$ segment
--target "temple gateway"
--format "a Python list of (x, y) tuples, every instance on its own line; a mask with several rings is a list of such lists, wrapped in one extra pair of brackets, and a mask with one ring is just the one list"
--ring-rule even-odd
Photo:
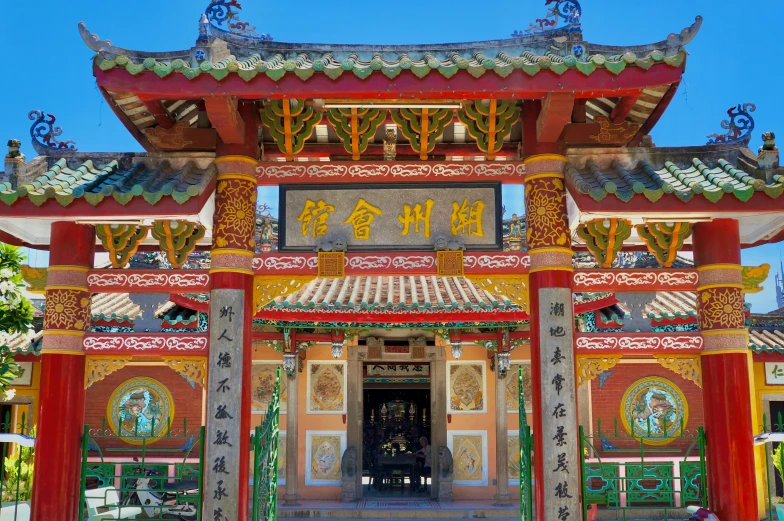
[(230, 521), (279, 517), (385, 515), (408, 508), (420, 514), (572, 521), (650, 509), (677, 520), (687, 505), (707, 506), (723, 520), (753, 520), (768, 507), (765, 452), (751, 441), (784, 406), (783, 319), (750, 315), (743, 294), (758, 290), (770, 267), (742, 267), (740, 249), (784, 240), (784, 175), (772, 132), (750, 149), (754, 104), (734, 104), (706, 145), (657, 148), (649, 136), (681, 84), (690, 43), (703, 19), (654, 43), (623, 47), (594, 44), (583, 36), (577, 0), (547, 0), (541, 18), (508, 39), (465, 43), (392, 46), (282, 43), (243, 20), (237, 0), (213, 0), (202, 15), (194, 44), (177, 51), (140, 52), (117, 46), (79, 25), (80, 36), (95, 53), (92, 70), (99, 92), (145, 153), (92, 153), (79, 150), (49, 112), (30, 112), (36, 158), (26, 159), (12, 139), (0, 179), (0, 240), (50, 252), (48, 269), (24, 268), (29, 289), (43, 301), (41, 330), (12, 339), (28, 377), (2, 409), (37, 425), (31, 509), (33, 521), (92, 519), (196, 519)]

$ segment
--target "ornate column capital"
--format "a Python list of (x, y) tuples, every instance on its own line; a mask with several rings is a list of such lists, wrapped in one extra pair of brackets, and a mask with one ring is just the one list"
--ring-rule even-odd
[(59, 265), (49, 267), (47, 271), (47, 282), (45, 290), (44, 331), (42, 353), (67, 354), (83, 355), (82, 344), (84, 335), (90, 326), (90, 311), (91, 297), (86, 283), (88, 268), (81, 266)]
[(215, 204), (215, 211), (213, 219), (213, 239), (211, 256), (212, 262), (211, 272), (231, 272), (252, 275), (252, 262), (255, 251), (255, 206), (257, 195), (255, 170), (258, 164), (256, 159), (245, 156), (228, 155), (216, 158), (215, 163), (218, 170)]
[(525, 198), (527, 226), (527, 241), (531, 258), (531, 272), (550, 270), (572, 271), (572, 256), (571, 241), (566, 204), (565, 177), (564, 173), (567, 162), (566, 157), (555, 154), (544, 154), (529, 157), (524, 160), (526, 167), (526, 194)]

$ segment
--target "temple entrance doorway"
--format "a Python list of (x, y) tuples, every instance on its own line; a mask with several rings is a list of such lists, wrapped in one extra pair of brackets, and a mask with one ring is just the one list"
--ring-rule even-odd
[[(367, 363), (365, 367), (365, 375), (372, 373), (374, 365), (377, 371), (411, 371), (415, 376), (408, 380), (421, 380), (409, 383), (397, 383), (387, 382), (371, 383), (373, 378), (367, 378), (364, 385), (363, 458), (362, 484), (364, 497), (408, 498), (417, 497), (426, 498), (431, 496), (430, 457), (425, 456), (426, 449), (422, 447), (421, 439), (426, 438), (429, 444), (431, 439), (430, 406), (430, 379), (424, 376), (417, 378), (415, 371), (423, 365), (413, 364), (394, 364), (394, 369), (389, 368), (392, 364)], [(381, 378), (377, 380), (392, 380)]]

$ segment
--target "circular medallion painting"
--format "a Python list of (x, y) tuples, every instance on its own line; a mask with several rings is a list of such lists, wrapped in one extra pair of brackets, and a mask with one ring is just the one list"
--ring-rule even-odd
[(151, 378), (143, 377), (137, 377), (128, 380), (119, 385), (112, 394), (107, 405), (107, 416), (110, 427), (114, 433), (128, 443), (141, 445), (141, 437), (148, 438), (146, 444), (152, 443), (167, 432), (168, 424), (174, 420), (174, 401), (168, 389), (160, 382)]
[(644, 443), (651, 445), (664, 445), (670, 443), (675, 435), (680, 431), (681, 421), (685, 427), (688, 420), (688, 404), (682, 392), (676, 384), (666, 379), (659, 377), (646, 377), (635, 382), (626, 390), (621, 403), (621, 418), (627, 431), (636, 437), (644, 437)]

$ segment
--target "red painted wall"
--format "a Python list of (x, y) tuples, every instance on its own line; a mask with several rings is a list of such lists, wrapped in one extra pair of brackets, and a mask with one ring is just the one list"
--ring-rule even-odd
[[(86, 403), (85, 424), (90, 426), (91, 430), (100, 429), (104, 418), (107, 414), (107, 406), (110, 398), (115, 389), (127, 380), (136, 377), (148, 377), (159, 381), (168, 389), (173, 398), (175, 414), (172, 424), (172, 430), (182, 431), (183, 425), (183, 418), (187, 418), (187, 427), (189, 432), (197, 434), (202, 423), (202, 389), (197, 383), (193, 390), (187, 381), (173, 370), (167, 367), (147, 366), (129, 366), (107, 376), (104, 380), (94, 383), (86, 392)], [(162, 440), (155, 443), (154, 448), (174, 448), (183, 446), (184, 442), (182, 438), (174, 440)], [(118, 441), (113, 446), (124, 446)], [(109, 427), (107, 422), (107, 432)]]
[[(661, 366), (657, 363), (619, 364), (613, 368), (614, 372), (605, 382), (600, 390), (598, 377), (591, 381), (591, 398), (593, 433), (598, 437), (598, 420), (601, 419), (601, 431), (608, 441), (619, 448), (629, 448), (636, 447), (639, 451), (639, 443), (631, 443), (613, 439), (613, 419), (618, 418), (618, 433), (622, 436), (629, 436), (621, 420), (621, 403), (626, 390), (639, 379), (655, 376), (664, 378), (676, 384), (682, 392), (688, 404), (688, 419), (685, 427), (688, 435), (690, 431), (696, 434), (698, 427), (704, 426), (704, 417), (702, 401), (702, 390), (694, 383)], [(672, 448), (685, 449), (690, 443), (677, 440), (660, 448)], [(619, 457), (625, 454), (612, 453), (606, 455), (612, 457)], [(597, 438), (597, 449), (601, 446), (601, 442)], [(668, 456), (664, 453), (656, 455), (663, 456)]]

